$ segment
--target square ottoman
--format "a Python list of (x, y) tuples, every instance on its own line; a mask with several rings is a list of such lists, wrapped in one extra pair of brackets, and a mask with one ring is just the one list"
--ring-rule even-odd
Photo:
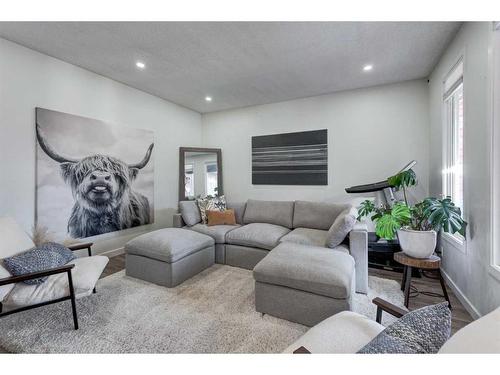
[(144, 234), (133, 239), (125, 245), (126, 261), (126, 275), (168, 287), (176, 286), (214, 264), (215, 256), (214, 239), (209, 236), (192, 231), (179, 228), (166, 228)]
[(255, 281), (255, 306), (257, 311), (271, 315), (308, 326), (312, 326), (340, 311), (351, 310), (355, 283), (355, 263), (353, 257), (343, 252), (328, 248), (284, 242), (280, 244), (255, 266), (253, 273)]

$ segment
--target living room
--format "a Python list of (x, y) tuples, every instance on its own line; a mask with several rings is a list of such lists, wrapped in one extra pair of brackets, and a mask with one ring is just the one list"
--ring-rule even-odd
[(28, 20), (17, 12), (0, 22), (0, 110), (1, 114), (0, 167), (0, 353), (10, 354), (247, 353), (275, 354), (406, 353), (500, 353), (500, 250), (498, 239), (500, 176), (498, 169), (500, 70), (500, 25), (493, 12), (469, 20), (462, 14), (428, 20), (423, 15), (409, 21), (407, 16), (357, 18), (348, 12), (345, 19), (278, 17), (261, 21), (254, 15), (245, 20), (233, 14), (164, 20), (151, 16), (111, 18), (104, 9), (98, 19), (64, 12), (56, 19), (47, 15), (53, 7)]

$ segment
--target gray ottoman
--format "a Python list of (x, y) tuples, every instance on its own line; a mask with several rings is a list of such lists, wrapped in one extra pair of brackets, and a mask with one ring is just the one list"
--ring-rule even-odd
[(125, 245), (126, 259), (126, 275), (169, 287), (176, 286), (214, 264), (215, 257), (214, 240), (209, 236), (192, 231), (178, 228), (165, 228), (138, 236)]
[(256, 265), (253, 271), (255, 282), (255, 306), (257, 311), (302, 324), (312, 326), (327, 318), (341, 311), (351, 310), (355, 283), (354, 259), (348, 254), (333, 249), (290, 243), (281, 243)]

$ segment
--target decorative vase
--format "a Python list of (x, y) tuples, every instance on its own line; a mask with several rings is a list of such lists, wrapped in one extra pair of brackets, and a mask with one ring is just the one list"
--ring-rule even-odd
[(436, 247), (437, 238), (437, 234), (435, 230), (425, 231), (419, 231), (408, 229), (399, 229), (397, 232), (400, 245), (401, 248), (404, 253), (412, 257), (422, 259), (429, 258), (433, 254)]

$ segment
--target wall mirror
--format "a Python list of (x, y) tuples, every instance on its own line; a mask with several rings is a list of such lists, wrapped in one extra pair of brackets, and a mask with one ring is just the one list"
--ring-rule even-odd
[(201, 196), (212, 195), (223, 195), (222, 178), (222, 170), (221, 149), (211, 148), (180, 147), (179, 152), (179, 200), (192, 200)]

